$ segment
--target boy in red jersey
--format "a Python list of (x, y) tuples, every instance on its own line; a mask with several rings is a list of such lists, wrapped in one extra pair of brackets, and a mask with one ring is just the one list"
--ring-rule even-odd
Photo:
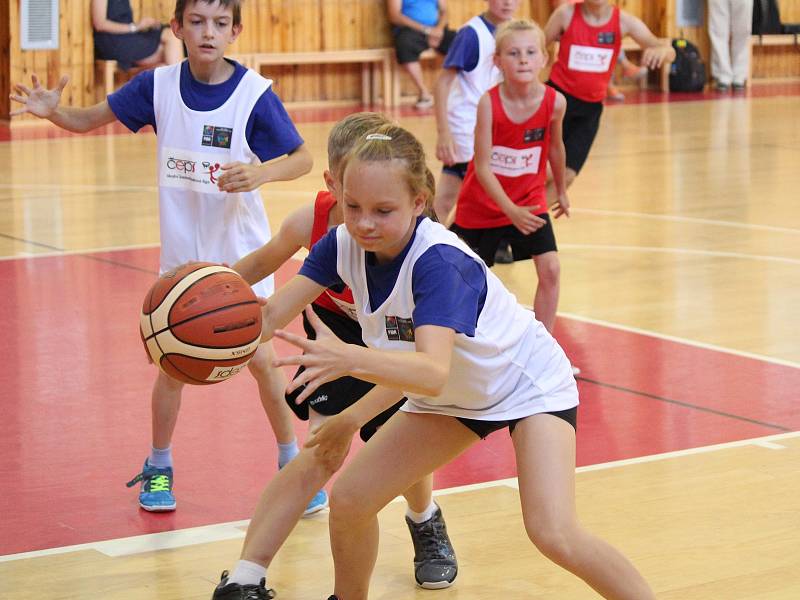
[(539, 81), (539, 74), (547, 61), (543, 31), (530, 20), (513, 20), (500, 26), (496, 34), (495, 63), (503, 75), (504, 81), (487, 92), (479, 101), (475, 134), (475, 156), (469, 167), (457, 204), (454, 229), (490, 267), (494, 264), (495, 252), (502, 239), (510, 243), (514, 260), (533, 258), (537, 273), (538, 283), (534, 301), (534, 313), (551, 333), (554, 326), (559, 293), (559, 263), (555, 238), (549, 217), (546, 198), (547, 166), (549, 162), (558, 196), (554, 208), (554, 216), (569, 215), (569, 202), (566, 195), (564, 146), (561, 139), (561, 124), (566, 105), (564, 96)]
[(560, 41), (558, 56), (551, 70), (549, 84), (565, 95), (567, 105), (563, 125), (563, 137), (566, 153), (566, 186), (570, 185), (582, 168), (598, 130), (607, 88), (620, 50), (622, 39), (628, 34), (643, 48), (641, 64), (650, 69), (658, 69), (664, 61), (671, 62), (675, 57), (674, 49), (655, 37), (641, 20), (611, 4), (609, 0), (585, 0), (580, 4), (564, 4), (554, 11), (544, 28), (547, 44)]

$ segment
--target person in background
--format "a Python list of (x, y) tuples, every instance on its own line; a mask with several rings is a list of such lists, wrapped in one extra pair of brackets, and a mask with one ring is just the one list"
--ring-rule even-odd
[(726, 92), (731, 88), (735, 91), (741, 91), (745, 89), (750, 57), (748, 47), (752, 26), (753, 0), (709, 0), (708, 4), (709, 24), (708, 29), (711, 45), (711, 70), (715, 88), (721, 92)]

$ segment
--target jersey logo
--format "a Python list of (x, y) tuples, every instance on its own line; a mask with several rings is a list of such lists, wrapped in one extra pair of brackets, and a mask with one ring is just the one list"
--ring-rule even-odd
[(542, 146), (537, 146), (523, 149), (511, 148), (497, 145), (492, 147), (492, 153), (490, 157), (490, 169), (497, 175), (501, 175), (509, 177), (515, 177), (536, 174), (539, 170), (539, 166), (542, 150)]
[(612, 31), (608, 32), (599, 32), (597, 38), (597, 43), (600, 44), (612, 45), (615, 41), (615, 32)]
[(575, 71), (601, 73), (609, 71), (612, 64), (612, 60), (614, 52), (612, 48), (600, 48), (592, 46), (584, 46), (572, 44), (570, 48), (568, 64), (569, 69)]
[(414, 342), (415, 340), (413, 319), (409, 318), (405, 318), (394, 316), (386, 316), (385, 320), (387, 336), (389, 340), (396, 341)]
[(529, 143), (543, 140), (544, 138), (545, 128), (537, 128), (535, 129), (527, 129), (524, 131), (523, 140), (524, 143)]
[(217, 154), (212, 155), (199, 153), (177, 148), (163, 147), (159, 172), (159, 185), (206, 193), (220, 193), (217, 187), (219, 173), (224, 156)]
[(231, 146), (232, 128), (223, 127), (208, 125), (204, 125), (203, 130), (202, 140), (201, 142), (203, 146), (209, 146), (223, 148), (230, 148)]

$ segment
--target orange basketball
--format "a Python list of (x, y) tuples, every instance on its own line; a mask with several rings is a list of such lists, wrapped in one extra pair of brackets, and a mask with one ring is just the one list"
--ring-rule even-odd
[(140, 332), (147, 352), (152, 360), (166, 374), (185, 383), (203, 385), (224, 381), (242, 370), (255, 352), (260, 342), (262, 324), (260, 307), (253, 291), (240, 275), (231, 269), (217, 264), (197, 262), (183, 265), (163, 274), (155, 283), (145, 297), (140, 320)]

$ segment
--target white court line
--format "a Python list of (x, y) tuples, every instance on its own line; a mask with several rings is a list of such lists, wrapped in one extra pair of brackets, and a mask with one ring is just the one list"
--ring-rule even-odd
[[(124, 538), (0, 556), (0, 563), (87, 550), (94, 550), (110, 557), (115, 557), (181, 547), (209, 542), (242, 538), (249, 520), (238, 521)], [(580, 467), (576, 468), (577, 473), (596, 471), (713, 452), (726, 449), (753, 446), (777, 450), (786, 448), (774, 441), (800, 437), (799, 431), (706, 446)], [(461, 486), (434, 491), (434, 497), (502, 486), (518, 488), (517, 478), (505, 479)], [(402, 501), (402, 497), (397, 497), (392, 502)]]
[(762, 255), (698, 249), (682, 248), (635, 246), (592, 244), (580, 244), (562, 243), (559, 247), (574, 250), (610, 251), (646, 253), (677, 254), (723, 258), (728, 258), (782, 263), (796, 265), (800, 264), (800, 259), (768, 255)]
[[(565, 312), (558, 311), (558, 316), (579, 321), (646, 336), (718, 352), (742, 357), (777, 365), (800, 369), (800, 363), (744, 351), (726, 348), (712, 344), (701, 342), (628, 326)], [(530, 306), (524, 305), (527, 309), (531, 310)]]
[(570, 208), (571, 212), (592, 214), (596, 215), (630, 217), (647, 220), (653, 220), (725, 227), (759, 230), (792, 234), (800, 234), (800, 229), (796, 228), (790, 228), (766, 225), (742, 223), (712, 219), (708, 219), (661, 214), (642, 213), (631, 211), (622, 211), (586, 208)]

